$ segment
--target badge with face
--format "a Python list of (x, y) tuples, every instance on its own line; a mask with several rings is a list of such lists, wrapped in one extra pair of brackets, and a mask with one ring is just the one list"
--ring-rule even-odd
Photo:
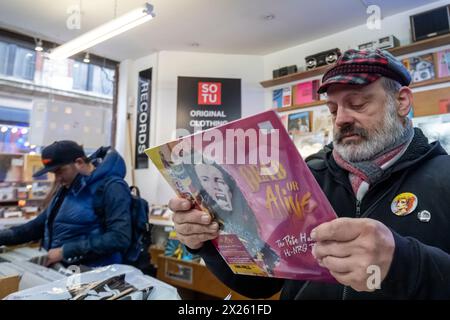
[(399, 216), (405, 216), (409, 214), (415, 210), (417, 206), (418, 202), (417, 198), (414, 194), (410, 193), (402, 193), (398, 195), (397, 195), (392, 202), (391, 207), (392, 212), (396, 215)]

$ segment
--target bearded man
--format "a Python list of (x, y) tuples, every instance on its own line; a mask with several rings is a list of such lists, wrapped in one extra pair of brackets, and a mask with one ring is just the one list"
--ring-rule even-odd
[[(316, 242), (313, 253), (319, 264), (329, 270), (338, 284), (252, 277), (233, 274), (209, 242), (217, 236), (217, 228), (203, 212), (192, 209), (190, 202), (177, 198), (170, 200), (170, 207), (175, 213), (173, 219), (180, 239), (187, 247), (197, 251), (215, 275), (235, 291), (253, 298), (269, 297), (281, 290), (281, 299), (450, 299), (450, 158), (438, 142), (430, 143), (421, 131), (413, 127), (408, 115), (411, 109), (413, 97), (410, 87), (411, 78), (405, 67), (388, 52), (379, 50), (348, 50), (340, 57), (335, 65), (324, 74), (319, 93), (327, 93), (327, 104), (333, 119), (334, 142), (306, 160), (308, 165), (336, 212), (339, 218), (312, 229), (311, 236)], [(402, 202), (409, 203), (402, 211), (397, 208)]]

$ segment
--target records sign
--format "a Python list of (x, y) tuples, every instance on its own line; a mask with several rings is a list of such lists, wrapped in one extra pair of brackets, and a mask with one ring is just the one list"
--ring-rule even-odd
[(203, 130), (227, 123), (227, 122), (241, 118), (241, 79), (209, 78), (185, 77), (178, 77), (177, 116), (177, 129), (184, 129), (194, 134), (194, 129), (198, 128)]
[(151, 105), (151, 88), (152, 68), (139, 72), (138, 87), (138, 91), (136, 125), (136, 135), (135, 168), (140, 169), (148, 168), (148, 159), (144, 152), (149, 146), (150, 117)]

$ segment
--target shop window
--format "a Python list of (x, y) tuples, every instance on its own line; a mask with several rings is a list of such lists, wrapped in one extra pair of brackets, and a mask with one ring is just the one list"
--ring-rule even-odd
[(34, 50), (29, 49), (13, 44), (5, 42), (0, 42), (0, 74), (17, 78), (28, 80), (33, 80), (35, 70), (36, 54)]
[(104, 95), (110, 96), (114, 95), (113, 94), (114, 70), (101, 67), (95, 65), (91, 65), (91, 91)]
[(88, 64), (75, 61), (73, 64), (73, 89), (87, 91), (88, 89), (88, 82), (89, 66)]
[(0, 42), (0, 74), (5, 75), (7, 74), (8, 58), (8, 44), (4, 43), (5, 42)]
[(106, 68), (96, 65), (92, 64), (88, 64), (76, 61), (73, 65), (73, 89), (78, 90), (88, 91), (112, 97), (113, 93), (114, 74), (114, 70)]
[(0, 154), (6, 153), (15, 154), (29, 153), (30, 152), (35, 151), (35, 146), (30, 144), (28, 135), (29, 131), (28, 127), (13, 126), (4, 124), (0, 124)]
[(19, 78), (30, 80), (34, 80), (35, 62), (36, 60), (35, 51), (23, 48), (16, 46), (15, 51), (13, 69), (12, 76)]

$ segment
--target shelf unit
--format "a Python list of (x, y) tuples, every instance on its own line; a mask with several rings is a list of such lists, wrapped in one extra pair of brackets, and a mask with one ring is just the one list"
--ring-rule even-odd
[(450, 77), (444, 77), (442, 78), (438, 78), (415, 83), (410, 84), (409, 88), (416, 88), (426, 86), (443, 83), (448, 82), (450, 82)]
[[(319, 100), (313, 102), (300, 105), (294, 105), (287, 107), (277, 108), (276, 111), (279, 112), (285, 112), (300, 109), (317, 106), (325, 105), (327, 101), (323, 100)], [(427, 86), (437, 84), (443, 83), (450, 82), (450, 77), (442, 77), (444, 78), (440, 78), (414, 83), (413, 83), (408, 87), (412, 88), (415, 88)]]
[(18, 199), (4, 200), (0, 200), (0, 204), (5, 204), (16, 203), (22, 200), (27, 201), (41, 201), (45, 200), (45, 197), (36, 197), (38, 198), (34, 198)]
[(164, 226), (173, 227), (174, 225), (172, 220), (170, 219), (162, 218), (158, 218), (150, 216), (149, 221), (149, 223), (155, 225)]
[(265, 88), (267, 88), (287, 83), (305, 79), (311, 77), (318, 76), (326, 72), (326, 71), (330, 66), (326, 65), (326, 66), (317, 67), (317, 68), (288, 75), (274, 79), (263, 81), (259, 83)]
[[(415, 52), (437, 47), (450, 44), (450, 34), (444, 35), (429, 39), (424, 40), (404, 46), (389, 49), (387, 50), (396, 56), (404, 55)], [(268, 88), (313, 77), (324, 74), (331, 66), (326, 65), (314, 69), (296, 73), (270, 80), (263, 81), (260, 83), (264, 88)], [(322, 100), (318, 100), (310, 103), (279, 108), (276, 109), (277, 112), (284, 112), (322, 105), (325, 105), (326, 101)], [(410, 88), (416, 88), (443, 83), (450, 82), (450, 77), (443, 77), (410, 84)]]
[(323, 105), (327, 104), (325, 100), (319, 100), (313, 102), (300, 105), (295, 105), (287, 107), (277, 108), (276, 111), (279, 112), (285, 112), (300, 109), (317, 106)]
[[(446, 34), (441, 36), (416, 42), (411, 44), (389, 49), (387, 50), (396, 56), (404, 55), (415, 52), (437, 47), (450, 44), (450, 34)], [(323, 66), (310, 70), (299, 72), (278, 78), (264, 81), (259, 83), (265, 88), (269, 88), (275, 86), (284, 84), (309, 78), (316, 76), (322, 75), (331, 66)], [(424, 84), (426, 81), (420, 83), (414, 84), (410, 87), (424, 86), (429, 84)], [(439, 80), (448, 79), (437, 83), (449, 81), (448, 78), (444, 78), (440, 79), (433, 79), (435, 80)]]
[[(231, 293), (231, 300), (248, 300), (249, 298), (238, 293), (229, 288), (217, 279), (209, 269), (204, 265), (194, 261), (189, 261), (179, 260), (175, 258), (166, 256), (160, 254), (156, 257), (157, 265), (157, 278), (162, 281), (166, 282), (179, 288), (201, 293), (213, 297), (222, 299)], [(281, 293), (277, 293), (265, 300), (278, 300)]]
[(404, 55), (437, 47), (450, 44), (450, 34), (446, 34), (432, 38), (423, 40), (406, 45), (388, 49), (393, 55), (398, 56)]
[(0, 218), (0, 230), (6, 229), (12, 227), (12, 226), (16, 226), (24, 224), (34, 219), (36, 217), (34, 216), (32, 217), (28, 217)]

